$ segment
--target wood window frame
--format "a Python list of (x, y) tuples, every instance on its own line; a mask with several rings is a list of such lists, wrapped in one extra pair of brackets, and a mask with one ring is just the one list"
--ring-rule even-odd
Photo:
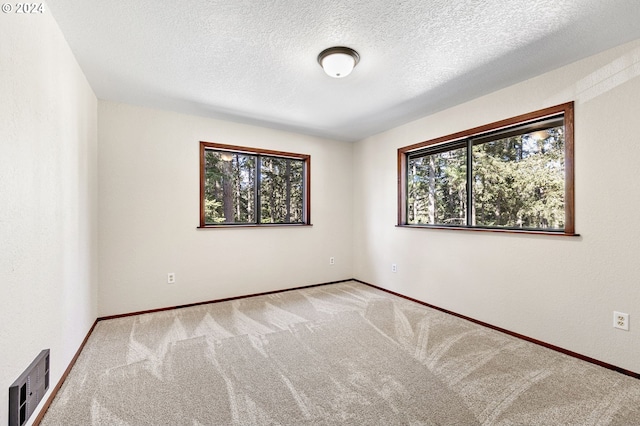
[[(398, 189), (397, 194), (397, 226), (401, 227), (491, 232), (575, 236), (579, 236), (575, 232), (575, 208), (574, 167), (574, 101), (491, 123), (404, 147), (398, 149), (397, 160), (398, 173), (397, 178)], [(564, 144), (565, 178), (565, 223), (564, 230), (556, 231), (551, 230), (515, 229), (507, 228), (503, 229), (468, 225), (464, 226), (458, 226), (415, 224), (409, 224), (407, 220), (407, 161), (410, 153), (435, 145), (453, 143), (504, 129), (537, 121), (560, 114), (564, 114), (565, 138)]]
[[(216, 143), (212, 142), (200, 141), (200, 147), (199, 151), (200, 161), (200, 222), (199, 229), (232, 228), (278, 227), (305, 226), (311, 226), (311, 156), (306, 154), (302, 154), (280, 151)], [(303, 223), (259, 223), (259, 216), (260, 212), (256, 212), (257, 218), (257, 223), (223, 224), (207, 224), (205, 220), (205, 154), (207, 150), (224, 151), (236, 154), (244, 154), (300, 160), (304, 162), (303, 182), (304, 187), (303, 202)]]

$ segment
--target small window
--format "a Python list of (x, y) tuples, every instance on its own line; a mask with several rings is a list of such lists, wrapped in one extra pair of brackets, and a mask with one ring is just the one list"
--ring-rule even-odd
[(403, 226), (436, 227), (574, 234), (573, 203), (573, 103), (569, 103), (399, 149), (399, 174), (398, 225)]
[(233, 146), (204, 142), (200, 142), (200, 192), (201, 196), (200, 215), (200, 227), (276, 225), (310, 225), (310, 201), (309, 187), (310, 156), (306, 155)]

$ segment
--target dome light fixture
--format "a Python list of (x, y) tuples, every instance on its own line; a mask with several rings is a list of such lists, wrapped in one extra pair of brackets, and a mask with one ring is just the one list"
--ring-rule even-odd
[(327, 75), (336, 78), (343, 78), (350, 74), (354, 67), (358, 64), (360, 57), (356, 51), (348, 47), (336, 46), (323, 50), (318, 56), (318, 62), (322, 67)]

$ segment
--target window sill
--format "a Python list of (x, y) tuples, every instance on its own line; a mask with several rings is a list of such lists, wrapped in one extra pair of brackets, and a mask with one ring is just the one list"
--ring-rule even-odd
[(312, 224), (223, 224), (219, 225), (211, 225), (199, 226), (195, 229), (226, 229), (249, 228), (262, 228), (285, 227), (312, 227)]
[(478, 232), (501, 233), (517, 234), (538, 235), (566, 237), (579, 237), (581, 234), (573, 233), (566, 233), (562, 231), (549, 231), (527, 230), (506, 229), (470, 227), (455, 227), (431, 225), (416, 225), (400, 224), (395, 227), (405, 228), (426, 229), (444, 230), (465, 231)]

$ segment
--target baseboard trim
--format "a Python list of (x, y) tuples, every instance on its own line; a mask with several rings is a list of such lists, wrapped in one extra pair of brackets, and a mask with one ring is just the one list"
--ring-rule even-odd
[(48, 409), (50, 405), (57, 395), (59, 390), (68, 376), (71, 370), (75, 364), (79, 356), (96, 326), (98, 322), (97, 318), (93, 323), (91, 327), (71, 361), (47, 399), (42, 408), (33, 422), (33, 426), (38, 426), (42, 420)]
[(291, 288), (244, 295), (226, 298), (180, 305), (133, 312), (121, 314), (100, 317), (96, 320), (99, 321), (120, 318), (164, 311), (190, 307), (213, 303), (217, 303), (241, 299), (253, 297), (257, 296), (261, 296), (279, 293), (304, 289), (327, 285), (353, 281), (353, 279), (346, 279), (342, 280), (309, 285)]
[(394, 295), (414, 302), (427, 307), (458, 317), (479, 325), (501, 332), (506, 334), (547, 348), (564, 354), (614, 371), (640, 380), (640, 373), (633, 372), (599, 360), (578, 353), (552, 344), (529, 337), (488, 323), (457, 313), (428, 303), (366, 282), (355, 278), (352, 280), (360, 283)]

